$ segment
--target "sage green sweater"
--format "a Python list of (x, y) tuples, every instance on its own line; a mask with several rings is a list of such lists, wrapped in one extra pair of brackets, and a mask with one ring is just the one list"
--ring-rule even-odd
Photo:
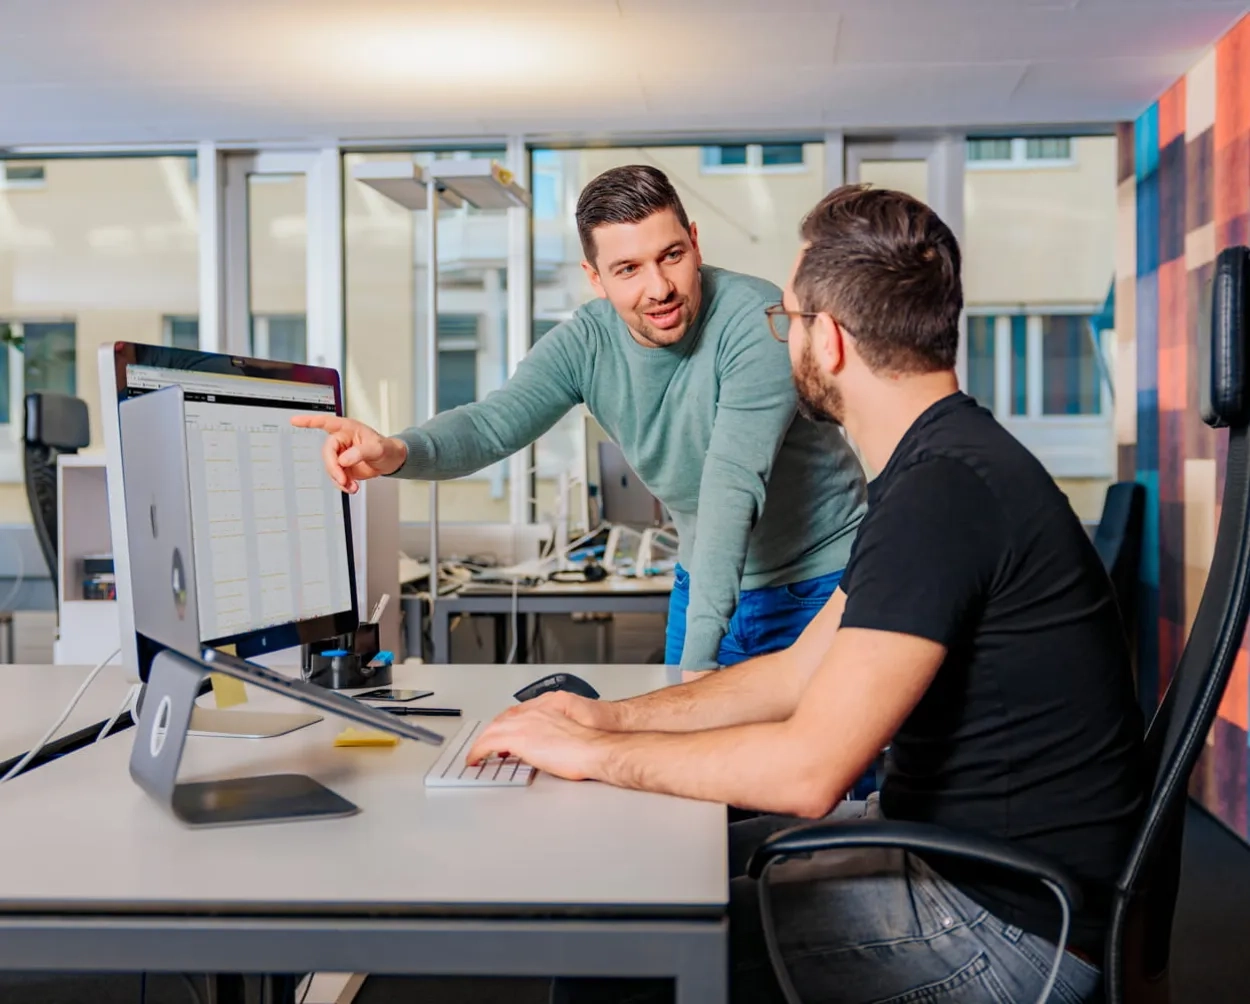
[(838, 429), (799, 418), (787, 347), (771, 337), (763, 308), (781, 299), (779, 289), (767, 281), (705, 266), (702, 270), (702, 306), (693, 326), (678, 344), (664, 348), (641, 347), (607, 300), (593, 300), (539, 340), (505, 385), (481, 401), (451, 410), (399, 435), (408, 447), (407, 461), (395, 476), (433, 481), (464, 476), (503, 459), (537, 439), (578, 403), (585, 403), (651, 492), (669, 508), (679, 535), (681, 561), (691, 578), (683, 669), (713, 668), (741, 590), (795, 583), (844, 568), (865, 504), (864, 476), (858, 461)]

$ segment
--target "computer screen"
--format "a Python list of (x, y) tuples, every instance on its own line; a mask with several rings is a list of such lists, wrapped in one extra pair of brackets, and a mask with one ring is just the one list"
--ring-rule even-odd
[[(321, 457), (325, 433), (290, 426), (291, 415), (313, 411), (341, 414), (341, 399), (337, 373), (330, 369), (118, 342), (114, 347), (113, 372), (117, 402), (177, 384), (183, 387), (201, 642), (213, 646), (234, 645), (240, 656), (247, 657), (320, 640), (354, 629), (357, 622), (352, 544), (346, 498), (325, 473)], [(124, 554), (124, 542), (113, 519), (114, 551)], [(119, 573), (118, 597), (130, 591)], [(127, 638), (127, 618), (123, 617), (122, 638)]]
[(192, 519), (202, 641), (210, 644), (292, 621), (306, 621), (352, 610), (352, 595), (341, 492), (325, 473), (321, 457), (324, 432), (291, 427), (290, 416), (309, 411), (336, 411), (332, 387), (233, 375), (190, 375), (181, 371), (131, 364), (126, 379), (132, 394), (180, 383), (184, 392)]

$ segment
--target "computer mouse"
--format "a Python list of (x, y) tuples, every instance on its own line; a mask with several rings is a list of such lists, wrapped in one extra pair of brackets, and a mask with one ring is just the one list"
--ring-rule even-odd
[(574, 674), (561, 672), (543, 678), (528, 685), (514, 694), (515, 699), (520, 702), (525, 702), (548, 692), (560, 690), (567, 691), (589, 699), (598, 699), (600, 695), (589, 683)]

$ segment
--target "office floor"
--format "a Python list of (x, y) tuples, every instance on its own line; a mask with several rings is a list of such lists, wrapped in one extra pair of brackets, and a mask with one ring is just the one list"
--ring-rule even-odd
[[(1250, 984), (1250, 953), (1246, 952), (1245, 937), (1250, 928), (1250, 849), (1199, 808), (1191, 807), (1187, 823), (1182, 878), (1173, 935), (1173, 1004), (1244, 1004)], [(368, 981), (356, 998), (357, 1004), (547, 1004), (547, 981), (498, 979), (475, 981), (428, 979), (424, 980), (377, 978)], [(0, 1004), (140, 1004), (140, 980), (136, 977), (92, 977), (56, 978), (35, 975), (19, 977), (0, 976)], [(152, 976), (147, 981), (146, 1004), (191, 1004), (187, 987), (174, 976)]]

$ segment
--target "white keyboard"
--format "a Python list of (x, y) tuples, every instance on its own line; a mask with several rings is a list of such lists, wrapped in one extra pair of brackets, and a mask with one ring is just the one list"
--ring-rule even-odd
[(485, 723), (479, 719), (466, 722), (458, 733), (446, 742), (437, 760), (425, 776), (425, 786), (430, 787), (522, 787), (529, 784), (537, 772), (535, 768), (514, 757), (493, 756), (478, 765), (466, 765), (465, 757)]

